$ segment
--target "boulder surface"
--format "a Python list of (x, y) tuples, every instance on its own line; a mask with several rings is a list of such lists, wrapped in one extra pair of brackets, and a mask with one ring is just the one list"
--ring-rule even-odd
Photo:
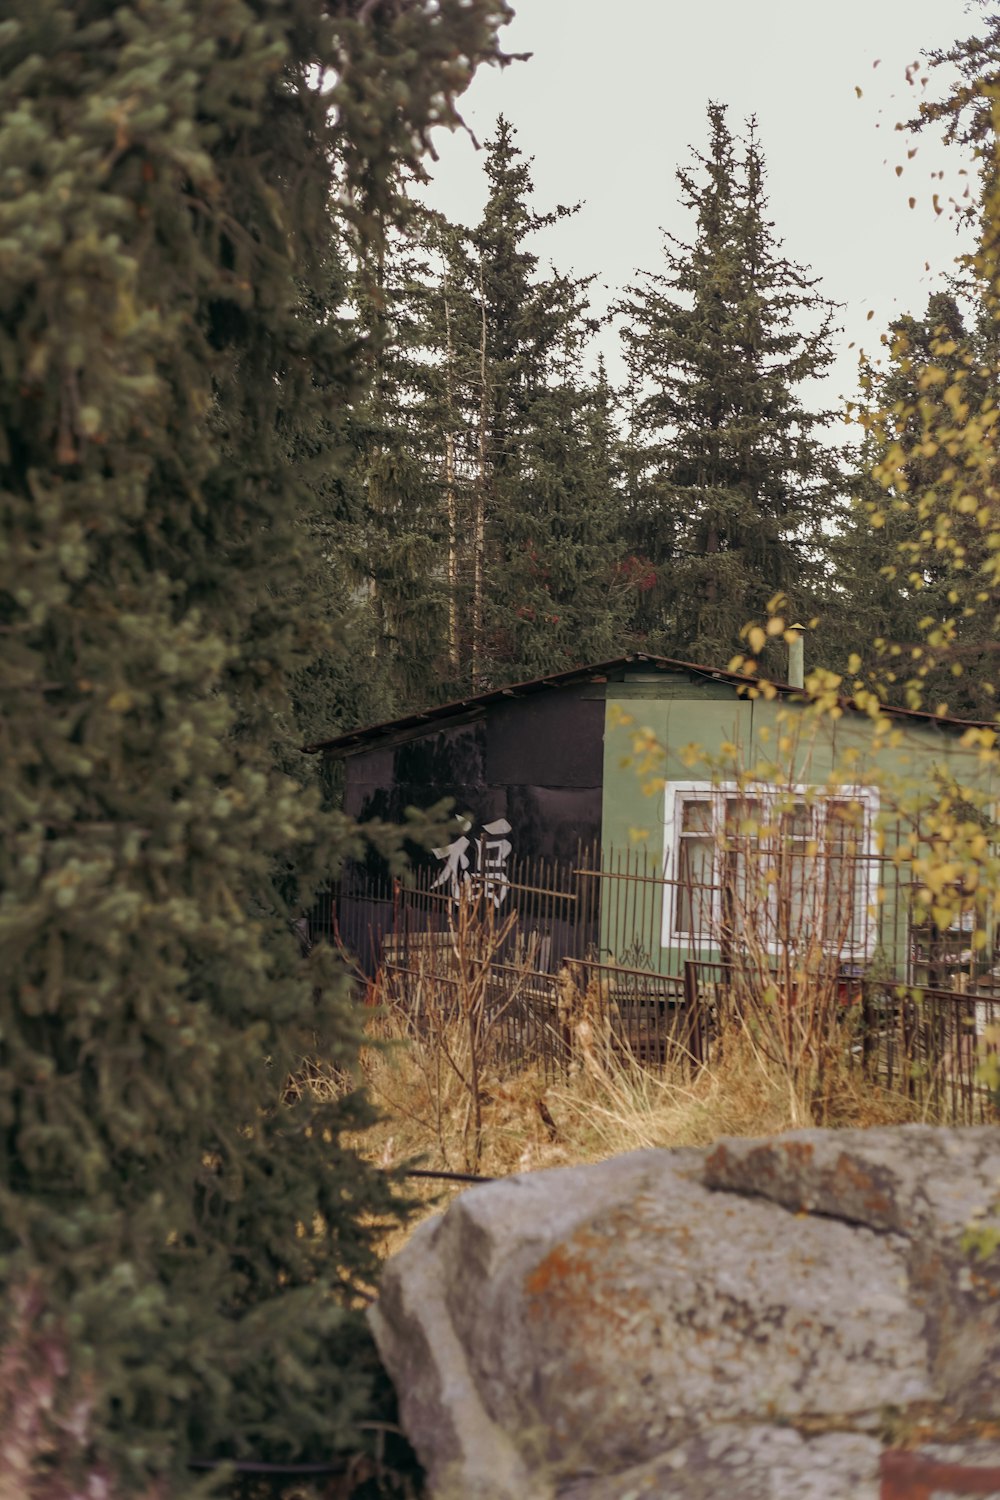
[(968, 1434), (1000, 1414), (1000, 1254), (984, 1257), (968, 1232), (1000, 1224), (1000, 1131), (904, 1127), (871, 1131), (802, 1131), (758, 1141), (724, 1140), (709, 1150), (640, 1151), (594, 1166), (531, 1173), (470, 1190), (418, 1230), (387, 1266), (371, 1325), (399, 1395), (402, 1422), (441, 1500), (603, 1500), (730, 1495), (771, 1500), (879, 1496), (885, 1434), (956, 1423)]

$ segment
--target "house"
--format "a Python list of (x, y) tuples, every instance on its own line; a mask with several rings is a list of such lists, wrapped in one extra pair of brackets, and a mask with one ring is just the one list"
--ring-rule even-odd
[[(725, 965), (735, 941), (774, 953), (796, 941), (818, 943), (837, 957), (846, 976), (878, 969), (904, 983), (939, 983), (971, 964), (960, 922), (951, 935), (913, 935), (908, 869), (892, 859), (893, 844), (903, 836), (906, 809), (894, 804), (898, 784), (925, 787), (942, 771), (990, 796), (992, 771), (964, 741), (970, 722), (893, 708), (890, 742), (875, 754), (869, 717), (844, 703), (832, 714), (812, 715), (802, 691), (780, 683), (766, 696), (735, 672), (637, 653), (480, 694), (306, 747), (344, 761), (346, 812), (353, 817), (400, 820), (407, 805), (426, 807), (451, 796), (463, 825), (427, 865), (427, 900), (449, 901), (471, 880), (544, 933), (546, 964), (553, 971), (567, 954), (596, 953), (619, 970), (678, 977), (687, 963)], [(381, 893), (381, 914), (358, 883), (344, 899), (341, 924), (378, 935), (394, 920)], [(661, 763), (637, 769), (631, 741), (636, 728), (647, 728), (665, 753)], [(542, 908), (528, 898), (544, 886), (561, 896)]]

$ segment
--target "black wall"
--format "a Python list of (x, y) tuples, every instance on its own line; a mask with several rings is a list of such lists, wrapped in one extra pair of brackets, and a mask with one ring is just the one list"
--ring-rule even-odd
[(378, 745), (354, 753), (346, 759), (345, 811), (360, 820), (373, 817), (399, 822), (407, 805), (428, 807), (447, 795), (455, 800), (455, 811), (472, 819), (473, 829), (504, 816), (510, 824), (513, 860), (574, 859), (579, 843), (599, 842), (601, 829), (604, 703), (590, 684), (574, 685), (488, 705), (477, 720), (459, 725), (429, 727), (426, 733), (396, 745)]

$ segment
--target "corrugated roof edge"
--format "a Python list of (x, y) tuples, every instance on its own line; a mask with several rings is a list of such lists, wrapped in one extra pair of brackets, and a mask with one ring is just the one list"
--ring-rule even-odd
[[(728, 682), (735, 686), (750, 686), (755, 679), (727, 670), (644, 653), (630, 653), (605, 662), (589, 664), (519, 683), (511, 684), (385, 722), (359, 728), (329, 739), (302, 746), (303, 753), (348, 754), (383, 737), (456, 717), (476, 707), (484, 707), (507, 698), (522, 696), (587, 680), (598, 680), (609, 673), (638, 665), (650, 665), (665, 672), (685, 672), (709, 680)], [(886, 705), (883, 711), (892, 716), (925, 723), (966, 728), (997, 728), (996, 722), (967, 719)], [(787, 683), (773, 682), (772, 686), (782, 695), (808, 696)], [(854, 712), (861, 712), (850, 699), (840, 698), (839, 705)]]

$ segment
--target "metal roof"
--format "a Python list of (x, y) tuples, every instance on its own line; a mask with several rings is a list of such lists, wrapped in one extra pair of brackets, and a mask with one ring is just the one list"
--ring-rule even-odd
[[(752, 685), (756, 680), (736, 672), (634, 651), (605, 662), (588, 664), (523, 682), (508, 685), (403, 716), (390, 721), (362, 727), (303, 747), (304, 753), (349, 754), (389, 736), (415, 731), (486, 708), (492, 704), (578, 683), (607, 681), (615, 673), (641, 666), (672, 674), (685, 673), (706, 681), (722, 681), (735, 687)], [(966, 719), (885, 705), (883, 711), (891, 716), (936, 725), (996, 728), (995, 723)], [(773, 682), (772, 686), (782, 695), (802, 694), (802, 690), (785, 683)], [(841, 706), (860, 713), (850, 699), (839, 699)]]

